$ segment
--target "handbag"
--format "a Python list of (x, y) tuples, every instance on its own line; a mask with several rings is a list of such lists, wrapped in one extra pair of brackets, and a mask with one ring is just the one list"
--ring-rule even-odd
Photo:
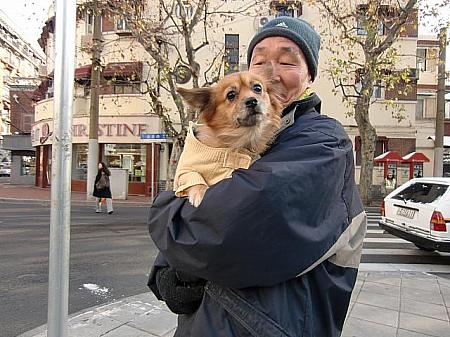
[(105, 189), (109, 187), (109, 178), (104, 174), (102, 174), (99, 180), (95, 185), (97, 190), (101, 190)]

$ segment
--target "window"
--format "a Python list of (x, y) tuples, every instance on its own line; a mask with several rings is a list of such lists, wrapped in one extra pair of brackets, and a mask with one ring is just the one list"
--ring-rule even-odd
[(140, 94), (140, 82), (120, 81), (118, 81), (113, 83), (112, 90), (112, 94)]
[(425, 71), (427, 67), (427, 49), (423, 48), (419, 48), (417, 49), (416, 62), (416, 68), (420, 70), (418, 71)]
[(121, 18), (123, 19), (118, 19), (116, 23), (116, 30), (118, 31), (123, 30), (127, 30), (127, 25), (125, 19)]
[(416, 119), (422, 119), (424, 116), (424, 101), (426, 101), (422, 98), (417, 98), (416, 110), (415, 117), (416, 115)]
[(270, 4), (271, 11), (276, 17), (280, 16), (299, 17), (302, 15), (302, 4), (298, 2), (294, 1), (272, 1)]
[(239, 34), (225, 34), (225, 75), (239, 71)]
[(136, 144), (105, 144), (105, 152), (104, 150), (105, 162), (108, 167), (128, 169), (129, 177), (129, 181), (140, 182), (145, 182), (146, 168), (146, 145)]
[[(364, 27), (364, 23), (365, 19), (360, 17), (357, 21), (357, 35), (367, 35), (367, 33)], [(381, 36), (385, 34), (385, 26), (383, 22), (381, 20), (378, 25), (378, 30), (377, 34)]]
[(434, 202), (438, 200), (447, 190), (448, 186), (446, 185), (430, 183), (415, 183), (401, 191), (392, 198), (404, 201), (412, 201), (410, 202), (425, 204)]
[(22, 176), (35, 175), (35, 157), (33, 156), (22, 156), (21, 159), (21, 168), (20, 175)]
[(175, 8), (175, 13), (178, 18), (180, 18), (182, 17), (182, 13), (184, 13), (185, 17), (189, 19), (190, 17), (191, 19), (194, 13), (194, 10), (191, 4), (190, 5), (188, 1), (182, 1), (181, 3), (181, 7), (178, 3)]
[[(383, 136), (379, 136), (376, 143), (374, 158), (384, 153), (389, 150), (388, 149), (387, 145), (388, 143), (388, 139)], [(356, 135), (355, 139), (355, 143), (356, 165), (361, 165), (362, 156), (361, 155), (361, 137)]]
[(85, 19), (86, 26), (85, 31), (86, 34), (93, 34), (94, 19), (94, 15), (92, 13), (88, 12), (86, 12)]

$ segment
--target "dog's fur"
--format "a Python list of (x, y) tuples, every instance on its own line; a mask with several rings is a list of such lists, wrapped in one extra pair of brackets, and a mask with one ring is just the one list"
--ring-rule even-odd
[[(177, 88), (177, 90), (189, 107), (198, 111), (200, 124), (196, 126), (195, 135), (198, 140), (207, 146), (221, 148), (246, 149), (256, 156), (266, 150), (280, 126), (282, 106), (279, 91), (276, 85), (270, 78), (270, 74), (259, 75), (248, 72), (240, 72), (228, 75), (218, 82), (216, 86), (192, 89)], [(206, 191), (207, 187), (203, 185), (195, 185), (186, 190), (190, 202), (195, 206), (199, 205)]]

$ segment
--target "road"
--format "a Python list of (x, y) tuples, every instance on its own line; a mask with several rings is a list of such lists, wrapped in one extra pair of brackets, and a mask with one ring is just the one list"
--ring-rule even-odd
[[(127, 205), (115, 205), (114, 215), (96, 214), (93, 207), (74, 205), (72, 211), (69, 305), (69, 314), (77, 312), (86, 308), (147, 291), (146, 283), (149, 269), (157, 253), (156, 247), (150, 241), (146, 226), (148, 207), (139, 207)], [(0, 333), (0, 337), (11, 337), (46, 323), (47, 319), (49, 210), (48, 203), (34, 204), (0, 202)], [(378, 227), (379, 213), (369, 210), (369, 225), (363, 248), (362, 263), (381, 263), (422, 264), (423, 266), (450, 265), (450, 254), (423, 252), (410, 243), (386, 233)]]
[(380, 215), (378, 211), (368, 210), (368, 228), (363, 245), (362, 263), (384, 263), (407, 264), (440, 265), (450, 266), (450, 253), (428, 252), (419, 249), (413, 244), (405, 240), (396, 237), (386, 232), (377, 225), (380, 219)]
[[(150, 267), (157, 253), (156, 248), (150, 240), (146, 225), (148, 207), (115, 205), (114, 215), (96, 214), (92, 206), (79, 206), (73, 205), (72, 213), (70, 264), (69, 314), (86, 308), (147, 291), (146, 282)], [(12, 337), (46, 323), (47, 319), (49, 220), (50, 211), (47, 204), (0, 203), (0, 337)]]

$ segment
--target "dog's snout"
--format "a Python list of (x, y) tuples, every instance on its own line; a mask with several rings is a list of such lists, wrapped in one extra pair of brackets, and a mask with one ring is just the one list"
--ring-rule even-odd
[(258, 100), (256, 98), (252, 97), (248, 98), (247, 98), (245, 102), (245, 106), (248, 108), (255, 108), (257, 106), (258, 102)]

